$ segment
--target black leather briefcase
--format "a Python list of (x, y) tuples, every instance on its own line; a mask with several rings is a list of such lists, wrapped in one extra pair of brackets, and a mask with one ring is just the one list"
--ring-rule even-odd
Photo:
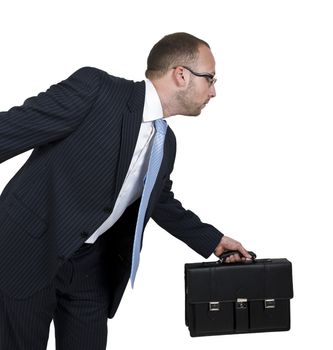
[(191, 337), (200, 336), (257, 332), (280, 331), (286, 331), (290, 329), (290, 300), (293, 296), (292, 275), (292, 264), (286, 259), (254, 259), (253, 261), (237, 263), (225, 263), (221, 260), (214, 262), (193, 263), (185, 264), (185, 318)]

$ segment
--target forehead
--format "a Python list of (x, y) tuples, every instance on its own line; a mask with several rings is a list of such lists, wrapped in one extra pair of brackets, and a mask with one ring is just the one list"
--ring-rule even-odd
[(215, 73), (215, 60), (213, 55), (211, 51), (207, 46), (203, 45), (201, 45), (198, 50), (199, 52), (197, 63), (197, 68), (203, 71), (211, 73)]

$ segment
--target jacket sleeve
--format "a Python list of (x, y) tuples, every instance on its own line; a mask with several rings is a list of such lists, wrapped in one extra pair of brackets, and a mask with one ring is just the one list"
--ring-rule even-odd
[(98, 69), (85, 67), (78, 70), (67, 79), (57, 84), (51, 86), (48, 90), (26, 100), (22, 106), (12, 108), (6, 112), (0, 112), (0, 163), (18, 154), (47, 143), (64, 138), (74, 131), (87, 114), (96, 98), (101, 74)]
[(171, 234), (185, 243), (198, 253), (207, 258), (213, 253), (223, 236), (223, 234), (210, 224), (203, 223), (196, 214), (189, 210), (184, 209), (180, 201), (174, 198), (174, 194), (171, 190), (172, 186), (172, 181), (168, 179), (157, 204), (154, 209), (152, 216), (153, 220), (160, 226)]

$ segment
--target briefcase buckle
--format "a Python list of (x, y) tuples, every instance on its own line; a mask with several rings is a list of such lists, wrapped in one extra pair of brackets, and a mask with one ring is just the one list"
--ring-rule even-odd
[(236, 308), (239, 309), (247, 309), (247, 299), (245, 298), (238, 298), (236, 302)]
[(209, 302), (209, 311), (220, 311), (220, 302)]
[(267, 299), (264, 301), (265, 309), (274, 309), (275, 307), (275, 299)]

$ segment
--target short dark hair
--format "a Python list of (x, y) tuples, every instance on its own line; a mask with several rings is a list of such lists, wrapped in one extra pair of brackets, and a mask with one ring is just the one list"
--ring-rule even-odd
[(145, 73), (147, 78), (158, 78), (164, 75), (169, 69), (178, 66), (187, 65), (196, 62), (198, 55), (200, 45), (204, 45), (210, 48), (208, 43), (190, 34), (182, 32), (170, 34), (165, 36), (154, 45), (149, 54), (147, 60), (147, 69)]

